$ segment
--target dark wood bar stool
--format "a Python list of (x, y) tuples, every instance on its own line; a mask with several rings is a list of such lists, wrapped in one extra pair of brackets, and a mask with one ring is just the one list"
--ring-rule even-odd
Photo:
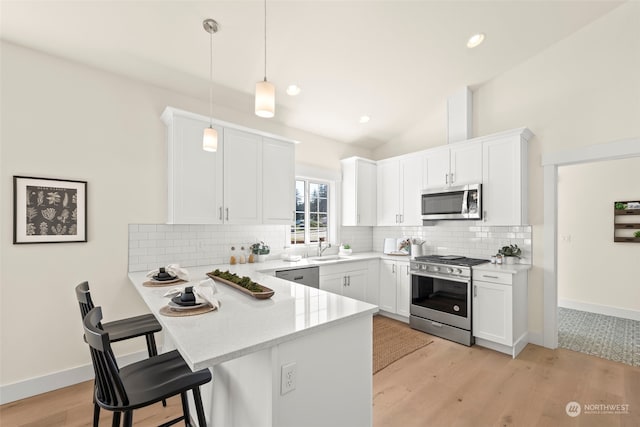
[[(144, 336), (146, 340), (149, 357), (157, 355), (157, 349), (154, 334), (162, 330), (162, 326), (152, 314), (147, 314), (104, 323), (100, 326), (110, 335), (111, 342), (116, 342), (142, 336)], [(80, 308), (82, 320), (90, 310), (94, 308), (94, 304), (91, 297), (88, 281), (85, 281), (76, 286), (76, 293)]]
[[(162, 326), (152, 314), (142, 315), (103, 323), (99, 326), (108, 333), (112, 343), (138, 337), (145, 336), (149, 358), (158, 355), (154, 334), (162, 330)], [(94, 308), (94, 304), (92, 300), (88, 282), (85, 281), (76, 286), (75, 290), (80, 309), (82, 319), (83, 321), (88, 312)], [(99, 418), (100, 406), (94, 402), (94, 415), (93, 426), (97, 427)], [(162, 403), (166, 408), (166, 401), (163, 399)]]
[(119, 368), (111, 349), (109, 333), (101, 329), (102, 312), (100, 307), (95, 307), (87, 313), (83, 321), (85, 340), (89, 345), (96, 378), (95, 385), (95, 400), (100, 407), (114, 412), (113, 426), (119, 425), (121, 414), (124, 414), (124, 427), (133, 425), (133, 411), (150, 405), (180, 394), (183, 408), (183, 415), (162, 425), (169, 426), (184, 420), (187, 426), (191, 425), (187, 397), (187, 391), (192, 390), (199, 426), (206, 427), (206, 422), (200, 390), (200, 386), (211, 381), (211, 372), (207, 369), (193, 372), (176, 350)]

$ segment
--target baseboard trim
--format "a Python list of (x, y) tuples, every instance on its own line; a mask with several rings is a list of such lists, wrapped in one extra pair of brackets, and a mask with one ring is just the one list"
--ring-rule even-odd
[(544, 342), (543, 335), (541, 332), (533, 332), (529, 331), (528, 334), (527, 339), (528, 343), (535, 344), (535, 345), (544, 346)]
[(566, 299), (558, 299), (558, 305), (560, 307), (589, 312), (633, 320), (640, 321), (640, 311), (616, 307)]
[(404, 316), (382, 310), (379, 310), (379, 314), (383, 316), (391, 318), (398, 321), (403, 322), (408, 324), (409, 322), (409, 318)]
[[(94, 372), (91, 364), (84, 365), (53, 373), (9, 384), (0, 385), (0, 405), (12, 402), (69, 386), (94, 379)], [(118, 364), (122, 366), (142, 360), (148, 357), (147, 351), (145, 350), (118, 357)]]

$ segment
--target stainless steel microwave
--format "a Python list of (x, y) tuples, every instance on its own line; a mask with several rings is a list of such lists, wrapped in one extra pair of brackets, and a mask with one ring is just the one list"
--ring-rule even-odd
[(442, 220), (475, 220), (482, 219), (482, 184), (473, 184), (469, 185), (450, 187), (443, 189), (428, 189), (422, 191), (421, 200), (421, 215), (423, 221)]

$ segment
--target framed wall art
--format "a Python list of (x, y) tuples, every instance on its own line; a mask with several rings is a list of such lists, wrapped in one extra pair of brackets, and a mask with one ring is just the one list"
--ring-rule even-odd
[(14, 176), (14, 227), (13, 244), (42, 243), (87, 242), (87, 182), (70, 180), (18, 176)]

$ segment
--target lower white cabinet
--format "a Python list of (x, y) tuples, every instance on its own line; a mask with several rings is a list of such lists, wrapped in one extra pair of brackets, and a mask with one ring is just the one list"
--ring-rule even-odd
[(362, 262), (352, 262), (330, 265), (324, 265), (320, 267), (319, 279), (320, 289), (359, 300), (363, 301), (367, 301), (368, 276), (367, 261)]
[(383, 259), (380, 262), (379, 305), (380, 309), (390, 313), (399, 315), (408, 318), (410, 313), (410, 278), (409, 261), (399, 261)]
[(527, 274), (526, 270), (513, 274), (509, 272), (478, 270), (473, 270), (473, 302), (472, 315), (473, 323), (472, 328), (476, 344), (509, 354), (515, 357), (527, 345), (527, 318), (528, 314), (527, 289)]

